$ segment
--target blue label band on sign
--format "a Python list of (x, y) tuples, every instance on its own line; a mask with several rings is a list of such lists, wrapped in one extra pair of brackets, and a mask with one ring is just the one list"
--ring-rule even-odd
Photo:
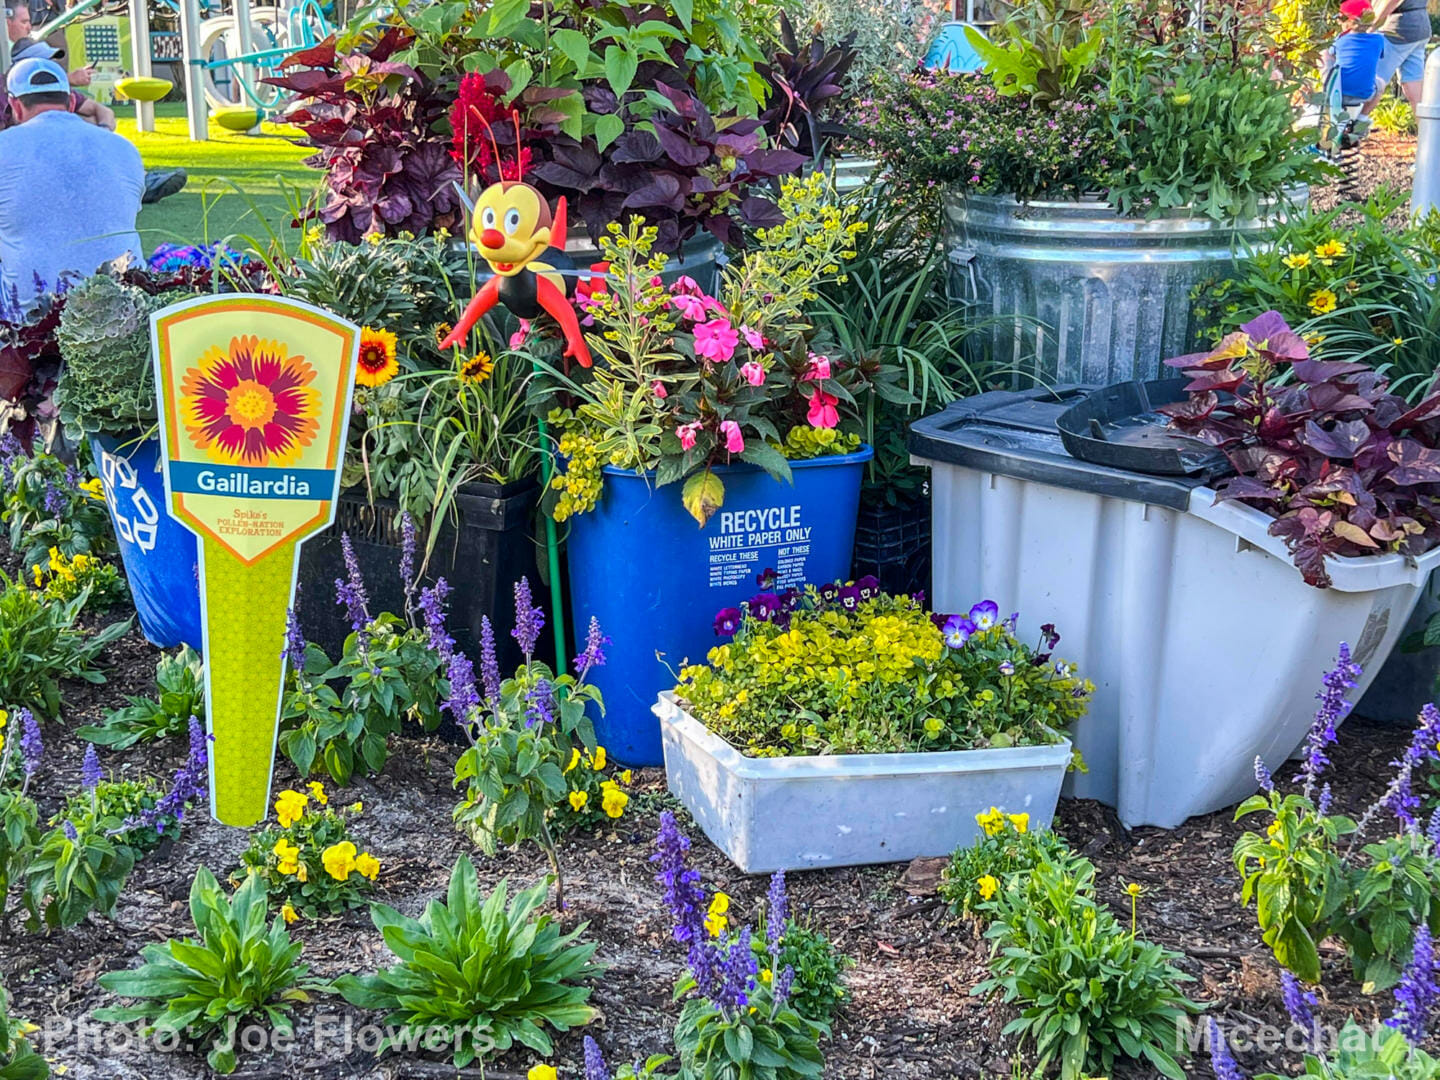
[(178, 493), (216, 495), (243, 498), (305, 500), (331, 500), (334, 486), (334, 474), (331, 470), (317, 469), (258, 468), (173, 461), (169, 465), (171, 489)]

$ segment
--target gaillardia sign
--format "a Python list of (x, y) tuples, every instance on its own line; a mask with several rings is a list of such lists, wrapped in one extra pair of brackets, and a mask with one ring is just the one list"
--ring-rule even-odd
[(151, 317), (166, 497), (169, 513), (200, 539), (199, 567), (209, 732), (214, 736), (210, 757), (211, 804), (216, 820), (239, 827), (263, 820), (267, 809), (283, 686), (282, 648), (295, 582), (299, 542), (330, 525), (334, 515), (350, 413), (359, 331), (354, 325), (307, 304), (263, 295), (229, 294), (192, 300), (165, 308)]

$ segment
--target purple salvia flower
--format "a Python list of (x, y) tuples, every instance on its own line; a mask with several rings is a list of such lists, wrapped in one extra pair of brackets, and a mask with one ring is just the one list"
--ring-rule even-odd
[(556, 703), (553, 685), (547, 680), (542, 678), (526, 695), (527, 707), (525, 721), (527, 727), (542, 727), (556, 722)]
[(428, 637), (429, 645), (443, 663), (448, 664), (454, 653), (454, 639), (450, 636), (446, 627), (445, 610), (445, 601), (450, 591), (450, 587), (444, 578), (440, 578), (432, 588), (421, 590), (419, 603)]
[(611, 643), (611, 638), (603, 634), (597, 617), (592, 615), (588, 627), (585, 649), (574, 659), (574, 666), (582, 681), (590, 669), (604, 665), (606, 661), (605, 646)]
[(1283, 1003), (1292, 1023), (1306, 1032), (1309, 1041), (1313, 1043), (1315, 1036), (1315, 1020), (1313, 1009), (1318, 1000), (1316, 994), (1304, 990), (1297, 977), (1288, 970), (1282, 970), (1281, 977)]
[(62, 825), (62, 831), (69, 841), (74, 842), (78, 839), (78, 833), (73, 823), (67, 818)]
[(1419, 720), (1410, 742), (1401, 758), (1390, 763), (1398, 770), (1382, 797), (1366, 811), (1359, 824), (1360, 829), (1367, 827), (1377, 811), (1383, 808), (1394, 814), (1404, 829), (1417, 833), (1420, 828), (1416, 814), (1422, 802), (1413, 789), (1414, 769), (1427, 761), (1440, 758), (1436, 748), (1440, 737), (1440, 711), (1433, 703), (1426, 703), (1421, 710)]
[(1431, 815), (1426, 831), (1426, 835), (1433, 846), (1440, 846), (1440, 808), (1437, 808)]
[(67, 488), (74, 489), (80, 484), (80, 475), (77, 469), (72, 465), (66, 465), (64, 472), (64, 483)]
[(416, 547), (416, 528), (413, 517), (407, 510), (401, 514), (401, 528), (402, 538), (399, 570), (404, 591), (405, 605), (407, 615), (413, 610), (416, 585), (415, 565)]
[(1261, 756), (1257, 755), (1254, 760), (1254, 771), (1256, 780), (1261, 790), (1267, 793), (1273, 792), (1274, 786), (1272, 774)]
[(1322, 817), (1329, 816), (1332, 808), (1333, 798), (1331, 787), (1328, 782), (1322, 786), (1316, 806), (1317, 813)]
[(1423, 922), (1416, 925), (1412, 957), (1394, 991), (1397, 1006), (1394, 1014), (1385, 1021), (1386, 1025), (1403, 1033), (1410, 1043), (1417, 1046), (1423, 1041), (1431, 1015), (1440, 996), (1436, 981), (1435, 949), (1428, 925)]
[(1209, 1045), (1212, 1067), (1216, 1080), (1248, 1080), (1233, 1057), (1216, 1020), (1212, 1017), (1209, 1021)]
[(57, 519), (63, 517), (68, 506), (68, 500), (60, 488), (51, 481), (46, 481), (43, 505), (46, 512)]
[(772, 993), (773, 1000), (777, 1006), (783, 1006), (787, 1004), (792, 990), (795, 973), (793, 966), (787, 964), (780, 972), (773, 975), (774, 979)]
[(370, 620), (368, 612), (368, 599), (363, 578), (348, 533), (342, 533), (341, 542), (342, 552), (346, 569), (346, 580), (336, 579), (337, 602), (345, 606), (350, 619), (352, 631), (363, 632)]
[(82, 764), (82, 788), (87, 791), (94, 791), (103, 778), (103, 772), (98, 757), (95, 744), (87, 744)]
[(450, 696), (442, 707), (451, 713), (452, 717), (457, 724), (469, 724), (471, 711), (480, 705), (480, 696), (476, 687), (473, 665), (469, 658), (459, 651), (452, 653), (447, 664), (447, 680), (450, 686)]
[(583, 1040), (584, 1062), (584, 1080), (611, 1080), (611, 1076), (604, 1061), (600, 1048), (592, 1036), (586, 1035)]
[(481, 660), (481, 677), (486, 700), (494, 707), (500, 702), (502, 681), (498, 665), (496, 640), (493, 628), (487, 614), (481, 620), (480, 648)]
[(768, 944), (772, 951), (778, 949), (788, 917), (788, 898), (784, 870), (779, 870), (774, 873), (771, 879), (767, 896), (768, 908), (766, 926)]
[(1346, 691), (1355, 687), (1362, 670), (1360, 666), (1352, 662), (1348, 643), (1340, 642), (1335, 666), (1325, 674), (1322, 680), (1323, 688), (1316, 696), (1320, 703), (1306, 741), (1305, 760), (1301, 770), (1304, 780), (1303, 793), (1307, 798), (1311, 797), (1321, 772), (1330, 763), (1324, 749), (1337, 741), (1336, 726), (1348, 713), (1352, 706), (1344, 697)]
[(15, 711), (14, 717), (21, 730), (20, 747), (25, 775), (27, 780), (38, 771), (43, 753), (43, 742), (39, 725), (30, 710), (22, 708)]
[(754, 988), (754, 977), (758, 971), (758, 964), (751, 948), (751, 930), (747, 927), (741, 930), (734, 942), (722, 950), (717, 972), (718, 982), (714, 993), (708, 995), (714, 1003), (733, 1015), (747, 1007)]
[(658, 865), (656, 880), (663, 888), (663, 899), (672, 916), (674, 940), (682, 944), (705, 940), (704, 923), (708, 903), (700, 883), (700, 873), (690, 868), (688, 859), (691, 843), (679, 828), (673, 813), (667, 810), (662, 812), (655, 845), (656, 849), (650, 860)]
[(208, 793), (208, 748), (210, 740), (197, 718), (192, 715), (189, 720), (189, 745), (187, 759), (183, 766), (175, 772), (170, 790), (153, 806), (143, 811), (136, 817), (127, 819), (117, 831), (124, 832), (136, 827), (152, 827), (162, 834), (168, 821), (182, 822), (187, 805), (203, 800)]
[(528, 663), (534, 652), (545, 623), (544, 611), (534, 605), (528, 578), (523, 576), (514, 586), (515, 608), (515, 628), (510, 632), (519, 645)]
[(297, 675), (303, 674), (305, 667), (306, 641), (293, 605), (287, 613), (286, 639), (282, 654), (288, 663), (292, 672)]

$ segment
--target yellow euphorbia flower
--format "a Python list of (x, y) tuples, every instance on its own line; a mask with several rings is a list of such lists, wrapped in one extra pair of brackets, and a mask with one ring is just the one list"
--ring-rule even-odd
[(283, 828), (288, 828), (303, 816), (308, 806), (308, 797), (296, 791), (289, 789), (284, 789), (279, 795), (274, 803), (274, 807), (279, 825)]
[(351, 841), (342, 841), (326, 849), (322, 854), (322, 863), (331, 877), (339, 881), (346, 881), (352, 872), (356, 871), (356, 859), (357, 849)]

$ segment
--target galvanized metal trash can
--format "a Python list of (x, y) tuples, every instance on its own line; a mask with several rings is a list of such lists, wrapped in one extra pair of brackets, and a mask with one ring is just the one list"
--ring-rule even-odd
[(1299, 188), (1287, 202), (1262, 219), (1227, 225), (1176, 210), (1152, 219), (1121, 217), (1102, 200), (1021, 203), (1010, 197), (947, 194), (944, 201), (945, 242), (950, 258), (950, 293), (953, 299), (978, 302), (977, 317), (996, 317), (987, 337), (994, 358), (1018, 371), (1032, 372), (1041, 382), (1100, 385), (1158, 376), (1164, 358), (1195, 351), (1190, 292), (1203, 281), (1229, 277), (1236, 247), (1262, 247), (1288, 207), (1304, 207), (1309, 191)]

